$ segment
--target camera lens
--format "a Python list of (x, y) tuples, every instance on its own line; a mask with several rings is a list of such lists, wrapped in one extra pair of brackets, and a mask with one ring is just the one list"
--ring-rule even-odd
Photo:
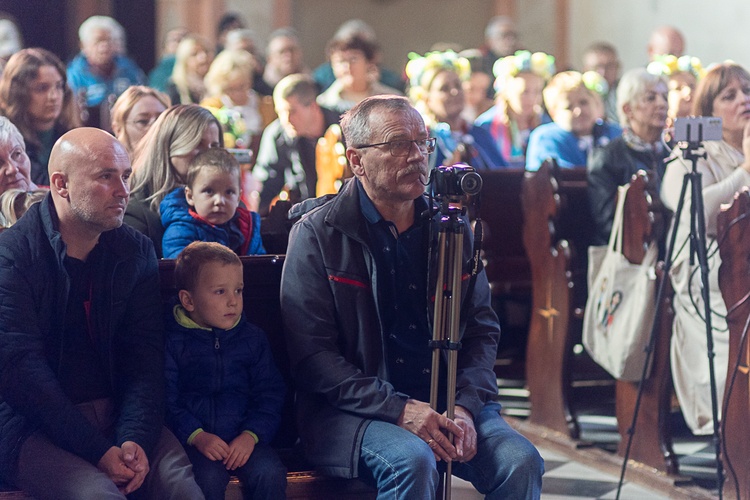
[(465, 194), (470, 195), (474, 195), (478, 194), (481, 190), (482, 186), (482, 181), (481, 177), (478, 173), (474, 172), (466, 172), (462, 177), (460, 181), (460, 185), (461, 189)]

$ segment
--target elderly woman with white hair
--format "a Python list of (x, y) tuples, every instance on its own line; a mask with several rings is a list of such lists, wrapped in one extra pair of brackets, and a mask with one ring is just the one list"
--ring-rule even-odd
[(621, 137), (613, 139), (608, 145), (594, 152), (588, 164), (588, 187), (590, 208), (596, 227), (592, 244), (603, 245), (608, 242), (614, 216), (617, 188), (630, 182), (633, 175), (640, 170), (645, 170), (650, 174), (658, 192), (665, 169), (664, 159), (670, 154), (662, 139), (662, 134), (666, 125), (668, 106), (668, 85), (665, 77), (651, 74), (641, 67), (629, 71), (622, 77), (617, 89), (617, 110), (624, 129)]
[(37, 186), (31, 181), (30, 174), (31, 167), (29, 158), (26, 152), (25, 143), (23, 137), (17, 127), (6, 117), (0, 115), (0, 196), (6, 191), (12, 189), (17, 189), (28, 191), (37, 189)]
[[(68, 82), (75, 94), (84, 94), (86, 107), (98, 106), (111, 95), (116, 98), (129, 87), (146, 83), (146, 78), (142, 70), (131, 60), (124, 55), (124, 31), (121, 25), (111, 17), (103, 16), (92, 16), (85, 20), (79, 28), (79, 38), (81, 51), (68, 65)], [(102, 123), (103, 128), (107, 128), (110, 123)]]

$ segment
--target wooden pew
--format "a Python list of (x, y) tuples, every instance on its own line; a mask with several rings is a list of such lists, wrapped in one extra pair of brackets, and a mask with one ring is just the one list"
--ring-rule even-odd
[(505, 169), (496, 171), (481, 172), (483, 183), (481, 205), (481, 217), (484, 223), (484, 256), (486, 260), (486, 271), (493, 295), (530, 296), (531, 286), (531, 269), (523, 243), (523, 214), (521, 202), (521, 193), (524, 174), (524, 169)]
[(736, 194), (732, 204), (718, 215), (718, 233), (720, 240), (721, 265), (719, 271), (719, 283), (727, 309), (727, 321), (729, 329), (729, 363), (723, 405), (723, 414), (721, 423), (722, 457), (726, 479), (723, 492), (726, 498), (737, 498), (736, 491), (745, 497), (750, 490), (750, 433), (747, 428), (750, 417), (750, 352), (746, 332), (750, 309), (750, 193), (747, 189)]
[[(480, 209), (484, 232), (483, 245), (483, 259), (493, 298), (493, 307), (497, 312), (502, 332), (495, 371), (499, 378), (524, 379), (524, 362), (528, 333), (528, 325), (531, 307), (531, 269), (523, 243), (523, 215), (521, 201), (521, 191), (524, 175), (523, 168), (479, 172), (483, 180)], [(477, 215), (473, 210), (470, 214), (474, 219)]]
[[(662, 313), (655, 343), (650, 374), (644, 382), (644, 387), (635, 429), (635, 435), (629, 455), (631, 459), (667, 473), (677, 475), (679, 471), (677, 458), (673, 450), (670, 423), (672, 385), (670, 355), (670, 345), (673, 311), (671, 306), (673, 292), (667, 280), (662, 306)], [(624, 205), (623, 253), (630, 262), (639, 263), (643, 260), (649, 242), (662, 240), (666, 223), (661, 203), (647, 191), (648, 179), (644, 171), (633, 177)], [(634, 382), (616, 381), (616, 412), (620, 441), (618, 453), (624, 456), (635, 407), (638, 385)], [(658, 273), (660, 280), (664, 278), (663, 273)]]
[(526, 376), (531, 406), (530, 421), (568, 435), (576, 440), (581, 433), (574, 415), (572, 400), (575, 386), (583, 391), (586, 386), (590, 389), (610, 388), (615, 382), (581, 350), (574, 351), (574, 345), (580, 344), (583, 313), (587, 296), (586, 276), (587, 266), (587, 250), (593, 225), (588, 207), (585, 168), (559, 169), (553, 159), (543, 163), (538, 172), (526, 172), (522, 187), (523, 227), (523, 241), (530, 262), (532, 279), (532, 310), (526, 359)]

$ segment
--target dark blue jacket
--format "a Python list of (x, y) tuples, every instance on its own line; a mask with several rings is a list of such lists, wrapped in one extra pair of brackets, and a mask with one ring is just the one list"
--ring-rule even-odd
[(170, 192), (160, 204), (161, 221), (164, 228), (162, 243), (163, 258), (174, 259), (189, 244), (194, 241), (218, 242), (228, 247), (239, 255), (262, 255), (266, 253), (262, 243), (260, 228), (261, 222), (260, 215), (238, 206), (234, 217), (220, 226), (214, 225), (203, 219), (189, 207), (185, 197), (184, 187), (179, 187)]
[(180, 441), (186, 443), (191, 434), (199, 428), (217, 435), (227, 443), (246, 430), (255, 433), (261, 442), (270, 443), (279, 427), (285, 392), (284, 382), (274, 362), (266, 334), (243, 317), (237, 325), (229, 330), (214, 329), (210, 331), (197, 326), (189, 328), (177, 322), (173, 311), (169, 311), (167, 319), (166, 375), (167, 381), (167, 420), (170, 427)]
[(111, 446), (130, 440), (142, 445), (148, 456), (161, 432), (164, 412), (163, 329), (157, 260), (150, 240), (126, 225), (103, 233), (98, 242), (103, 248), (101, 263), (93, 271), (91, 320), (100, 336), (97, 348), (115, 400), (117, 416), (114, 439), (105, 437), (78, 411), (62, 389), (56, 374), (61, 364), (65, 316), (70, 282), (63, 262), (66, 247), (57, 228), (57, 216), (49, 194), (41, 203), (33, 205), (14, 226), (0, 234), (0, 479), (13, 483), (19, 449), (30, 433), (40, 430), (57, 446), (95, 464)]

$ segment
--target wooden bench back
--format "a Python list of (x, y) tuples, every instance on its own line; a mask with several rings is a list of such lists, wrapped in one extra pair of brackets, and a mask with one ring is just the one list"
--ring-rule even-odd
[(521, 200), (521, 192), (525, 170), (516, 168), (481, 172), (483, 182), (480, 215), (484, 223), (484, 239), (483, 243), (484, 255), (487, 263), (485, 268), (493, 295), (521, 295), (530, 297), (531, 285), (531, 273), (530, 266), (523, 243), (523, 214)]
[[(661, 317), (657, 328), (650, 375), (644, 382), (644, 388), (635, 429), (635, 434), (629, 458), (669, 474), (678, 474), (678, 462), (672, 446), (672, 435), (670, 423), (672, 384), (669, 343), (670, 345), (673, 313), (671, 305), (673, 293), (668, 278), (661, 306)], [(665, 223), (663, 208), (654, 190), (649, 188), (649, 179), (643, 171), (634, 176), (627, 194), (624, 207), (623, 254), (632, 263), (642, 263), (649, 243), (663, 239)], [(638, 388), (637, 382), (616, 381), (616, 414), (621, 438), (617, 453), (624, 455), (628, 437), (628, 430), (632, 423)], [(660, 280), (664, 279), (663, 273), (657, 272)]]
[(718, 229), (721, 264), (719, 271), (719, 283), (727, 309), (727, 321), (729, 329), (729, 360), (721, 426), (722, 442), (722, 459), (726, 471), (724, 493), (729, 498), (735, 498), (735, 486), (743, 496), (750, 490), (750, 468), (747, 463), (750, 458), (750, 434), (746, 423), (750, 420), (750, 351), (746, 332), (750, 311), (750, 192), (746, 189), (736, 194), (732, 204), (718, 215)]
[[(531, 412), (530, 421), (577, 438), (580, 431), (571, 408), (572, 386), (574, 375), (574, 344), (580, 343), (583, 312), (587, 295), (586, 279), (587, 251), (593, 224), (588, 206), (585, 168), (559, 169), (553, 159), (544, 162), (537, 172), (527, 172), (522, 184), (523, 241), (531, 267), (532, 283), (532, 311), (526, 359), (526, 379), (530, 394)], [(591, 362), (589, 369), (604, 377), (603, 370)]]

